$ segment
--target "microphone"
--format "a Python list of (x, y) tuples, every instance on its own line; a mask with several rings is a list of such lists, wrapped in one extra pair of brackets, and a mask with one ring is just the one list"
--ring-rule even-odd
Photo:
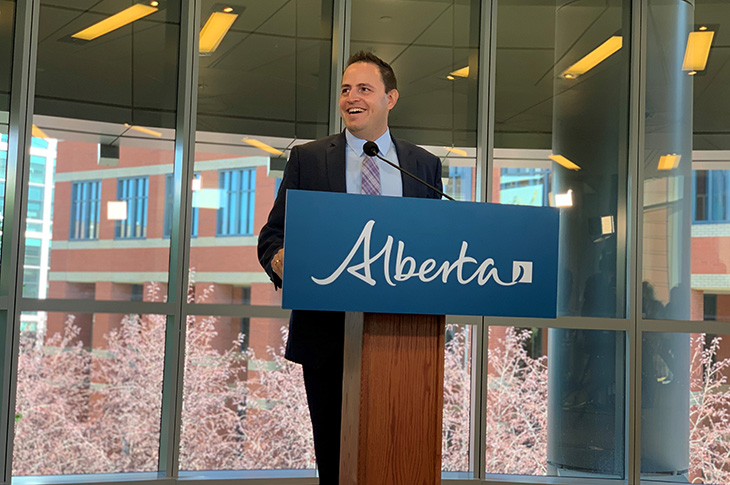
[(375, 142), (371, 141), (367, 141), (363, 146), (363, 150), (365, 154), (372, 157), (376, 157), (391, 166), (426, 186), (435, 192), (448, 199), (448, 200), (455, 201), (455, 199), (418, 177), (414, 175), (388, 160), (379, 155), (379, 148)]

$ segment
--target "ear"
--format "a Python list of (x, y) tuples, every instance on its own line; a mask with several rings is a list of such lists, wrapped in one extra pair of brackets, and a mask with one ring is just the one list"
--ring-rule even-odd
[(395, 106), (397, 102), (399, 97), (399, 93), (397, 89), (393, 89), (386, 94), (387, 98), (387, 106), (388, 110), (391, 110)]

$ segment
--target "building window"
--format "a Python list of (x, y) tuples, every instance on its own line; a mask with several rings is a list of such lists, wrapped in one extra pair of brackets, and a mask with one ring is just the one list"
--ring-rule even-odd
[(550, 170), (538, 168), (511, 168), (501, 168), (499, 199), (500, 203), (506, 204), (540, 206), (549, 206), (550, 181)]
[[(170, 237), (173, 224), (172, 217), (174, 193), (173, 180), (173, 174), (166, 174), (165, 191), (164, 231), (163, 236)], [(198, 207), (192, 207), (192, 219), (191, 236), (196, 237), (198, 233)], [(195, 173), (193, 178), (197, 181), (200, 181), (201, 177), (200, 173)], [(196, 186), (194, 181), (194, 187)], [(194, 188), (194, 190), (199, 190)]]
[(470, 201), (472, 198), (472, 167), (458, 167), (448, 167), (448, 177), (447, 191), (451, 196), (457, 200), (466, 201)]
[(70, 227), (69, 239), (75, 240), (86, 239), (98, 239), (100, 212), (100, 200), (101, 184), (99, 180), (95, 181), (74, 182), (72, 187)]
[(728, 209), (728, 197), (730, 193), (728, 185), (730, 181), (730, 171), (726, 170), (697, 170), (693, 172), (693, 220), (696, 222), (726, 222), (730, 221), (730, 216)]
[(255, 168), (244, 168), (246, 169), (223, 170), (219, 171), (219, 185), (221, 201), (217, 219), (217, 236), (244, 236), (253, 234), (255, 185)]
[(116, 224), (115, 237), (124, 239), (131, 238), (145, 238), (147, 226), (147, 211), (149, 191), (149, 180), (147, 176), (119, 179), (117, 183), (117, 200), (126, 202), (126, 219), (117, 221)]

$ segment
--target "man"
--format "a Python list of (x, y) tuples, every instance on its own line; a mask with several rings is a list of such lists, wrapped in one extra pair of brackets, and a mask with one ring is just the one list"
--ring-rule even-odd
[[(342, 133), (292, 148), (277, 197), (266, 224), (260, 232), (258, 248), (259, 260), (277, 288), (282, 285), (284, 252), (283, 247), (286, 191), (292, 189), (434, 198), (441, 198), (437, 193), (379, 160), (364, 156), (363, 146), (366, 141), (376, 141), (382, 156), (441, 190), (441, 162), (437, 157), (414, 145), (391, 137), (388, 127), (388, 114), (398, 101), (397, 83), (392, 67), (371, 53), (359, 52), (351, 57), (343, 74), (339, 106), (347, 130)], [(343, 367), (344, 313), (294, 310), (291, 315), (286, 353), (286, 359), (302, 364), (309, 408), (312, 421), (316, 456), (322, 485), (337, 484), (339, 476), (340, 431)]]

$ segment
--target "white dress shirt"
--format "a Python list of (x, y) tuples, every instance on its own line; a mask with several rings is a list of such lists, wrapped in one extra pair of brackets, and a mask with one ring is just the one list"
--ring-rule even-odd
[[(367, 142), (354, 136), (346, 128), (345, 133), (347, 145), (346, 154), (346, 187), (348, 193), (361, 194), (362, 164), (365, 157), (363, 146)], [(381, 194), (391, 196), (402, 196), (403, 189), (401, 173), (396, 169), (376, 158), (380, 172)], [(397, 154), (389, 132), (388, 130), (375, 141), (380, 151), (380, 155), (395, 164), (399, 165)]]

